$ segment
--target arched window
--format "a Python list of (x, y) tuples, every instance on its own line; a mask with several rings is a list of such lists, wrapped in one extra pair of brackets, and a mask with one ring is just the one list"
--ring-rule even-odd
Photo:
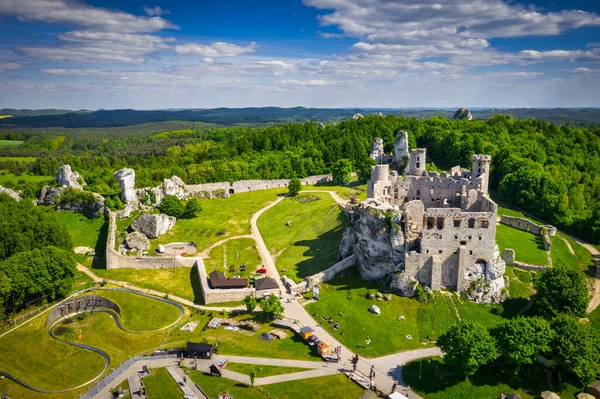
[(468, 228), (475, 228), (475, 222), (476, 222), (474, 218), (470, 218), (468, 221)]
[(437, 229), (439, 229), (440, 230), (444, 228), (444, 218), (442, 217), (438, 217), (437, 220)]
[(427, 220), (427, 229), (433, 229), (434, 227), (435, 222), (435, 218), (433, 217), (428, 217)]

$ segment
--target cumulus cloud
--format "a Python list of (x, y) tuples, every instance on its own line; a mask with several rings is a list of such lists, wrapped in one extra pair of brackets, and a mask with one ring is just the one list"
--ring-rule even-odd
[(105, 31), (130, 33), (153, 32), (168, 28), (177, 29), (176, 25), (160, 17), (145, 17), (133, 15), (122, 11), (90, 6), (81, 2), (65, 0), (1, 0), (0, 5), (0, 14), (12, 15), (24, 20), (38, 21), (73, 25)]
[(228, 57), (241, 55), (255, 52), (258, 46), (255, 42), (251, 42), (248, 46), (241, 46), (230, 43), (222, 42), (215, 42), (209, 45), (197, 43), (188, 43), (174, 46), (174, 51), (183, 55), (196, 55), (204, 57)]
[(144, 6), (143, 9), (145, 13), (149, 16), (159, 16), (159, 17), (165, 14), (170, 14), (170, 12), (158, 6), (152, 7)]

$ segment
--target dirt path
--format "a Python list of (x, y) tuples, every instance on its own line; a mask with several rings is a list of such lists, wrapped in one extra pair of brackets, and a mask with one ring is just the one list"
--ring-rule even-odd
[(334, 200), (340, 205), (344, 206), (349, 203), (349, 200), (342, 199), (337, 193), (336, 191), (324, 190), (303, 190), (300, 192), (314, 192), (329, 193)]
[(568, 248), (571, 255), (575, 255), (575, 253), (569, 241), (565, 239), (565, 238), (561, 236), (560, 238), (561, 238)]
[[(596, 309), (600, 304), (600, 252), (593, 246), (574, 236), (567, 235), (572, 239), (585, 248), (593, 255), (596, 263), (596, 274), (595, 289), (594, 294), (588, 306), (587, 311), (589, 313)], [(566, 235), (565, 233), (561, 232), (561, 233)]]
[(230, 237), (219, 241), (213, 244), (207, 248), (202, 251), (199, 255), (199, 256), (203, 258), (207, 258), (209, 257), (209, 253), (215, 248), (229, 241), (239, 239), (248, 238), (255, 239), (254, 235), (250, 234), (248, 235), (242, 235)]

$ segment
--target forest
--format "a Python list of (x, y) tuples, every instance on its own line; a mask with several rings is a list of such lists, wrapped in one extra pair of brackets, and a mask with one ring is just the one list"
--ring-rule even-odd
[[(113, 172), (126, 166), (136, 169), (136, 187), (154, 186), (172, 175), (178, 175), (188, 184), (246, 179), (271, 179), (300, 177), (331, 172), (333, 164), (342, 159), (349, 160), (362, 178), (368, 178), (370, 166), (368, 155), (371, 143), (376, 136), (384, 140), (386, 153), (394, 150), (392, 144), (397, 130), (409, 131), (411, 148), (427, 147), (428, 161), (444, 171), (457, 164), (469, 169), (471, 154), (484, 153), (493, 156), (490, 190), (494, 196), (592, 242), (600, 242), (600, 125), (578, 127), (567, 125), (560, 126), (540, 119), (518, 119), (505, 115), (496, 115), (487, 120), (450, 120), (444, 117), (420, 119), (389, 115), (385, 117), (373, 116), (323, 125), (314, 122), (292, 123), (262, 127), (217, 127), (202, 125), (176, 130), (119, 136), (102, 134), (102, 129), (94, 130), (94, 134), (68, 135), (54, 132), (27, 136), (23, 145), (0, 150), (0, 156), (38, 157), (35, 162), (0, 161), (0, 168), (18, 174), (27, 173), (52, 176), (60, 165), (68, 163), (85, 178), (89, 190), (101, 193), (117, 193), (119, 189)], [(15, 188), (27, 188), (32, 196), (38, 188), (24, 181)]]

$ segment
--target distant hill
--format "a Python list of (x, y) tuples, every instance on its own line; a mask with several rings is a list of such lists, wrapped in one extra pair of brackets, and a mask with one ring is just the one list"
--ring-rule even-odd
[[(12, 118), (0, 119), (0, 126), (36, 128), (82, 128), (130, 126), (145, 123), (174, 121), (199, 122), (223, 125), (301, 122), (309, 120), (324, 122), (347, 119), (356, 113), (364, 115), (373, 115), (379, 112), (420, 119), (436, 116), (452, 118), (455, 110), (437, 109), (369, 109), (309, 108), (297, 107), (293, 108), (263, 107), (261, 108), (229, 108), (170, 110), (137, 110), (127, 109), (119, 110), (77, 111), (55, 110), (23, 110), (1, 109), (0, 115), (12, 115)], [(538, 109), (532, 108), (516, 108), (514, 109), (474, 109), (470, 112), (477, 119), (487, 119), (496, 114), (506, 114), (521, 119), (534, 118), (546, 120), (559, 124), (589, 124), (600, 123), (600, 109), (586, 108), (577, 109), (573, 108)]]

